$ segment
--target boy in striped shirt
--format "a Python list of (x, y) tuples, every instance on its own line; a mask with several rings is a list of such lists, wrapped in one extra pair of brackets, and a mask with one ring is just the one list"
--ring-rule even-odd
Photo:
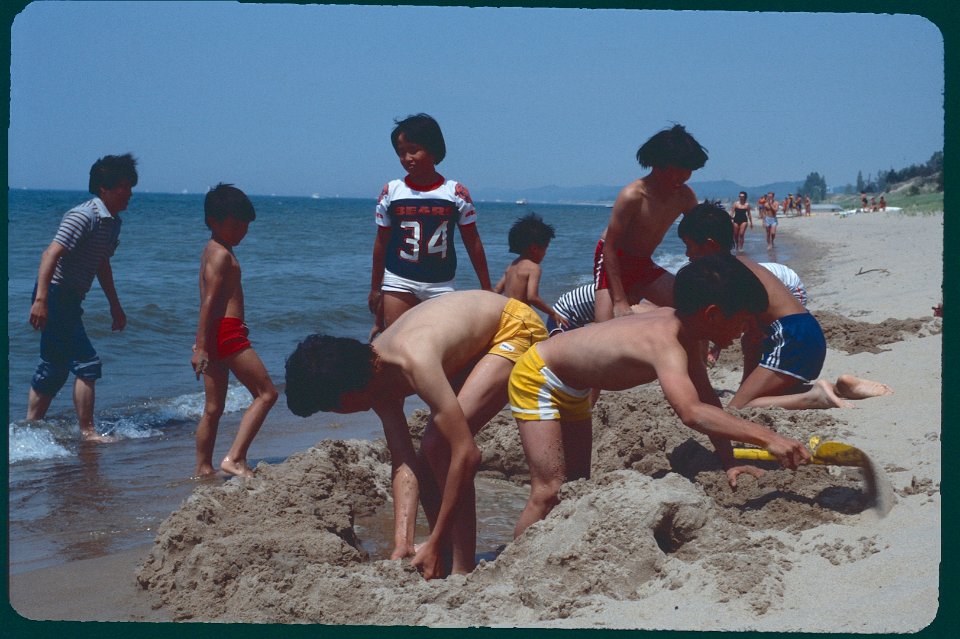
[(40, 361), (31, 382), (28, 401), (27, 420), (43, 419), (53, 399), (65, 383), (71, 371), (76, 377), (73, 395), (81, 436), (85, 440), (103, 442), (114, 440), (95, 431), (93, 418), (96, 380), (101, 377), (101, 362), (83, 327), (81, 303), (96, 277), (109, 303), (113, 331), (125, 329), (126, 319), (115, 288), (110, 260), (117, 247), (121, 224), (119, 213), (126, 209), (138, 177), (135, 158), (126, 154), (119, 156), (109, 155), (99, 159), (91, 166), (88, 189), (94, 198), (73, 208), (65, 214), (54, 238), (41, 257), (29, 320), (34, 329), (41, 331)]

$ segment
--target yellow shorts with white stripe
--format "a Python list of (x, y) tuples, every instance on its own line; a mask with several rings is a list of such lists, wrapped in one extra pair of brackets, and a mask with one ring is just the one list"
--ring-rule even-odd
[(507, 302), (502, 312), (497, 332), (493, 338), (488, 353), (498, 355), (514, 362), (522, 356), (534, 344), (549, 337), (544, 324), (536, 312), (526, 304), (511, 298)]
[(589, 420), (591, 416), (590, 389), (575, 389), (566, 385), (546, 366), (534, 345), (517, 361), (509, 378), (508, 394), (511, 411), (514, 417), (519, 420), (540, 421), (552, 420), (569, 421)]

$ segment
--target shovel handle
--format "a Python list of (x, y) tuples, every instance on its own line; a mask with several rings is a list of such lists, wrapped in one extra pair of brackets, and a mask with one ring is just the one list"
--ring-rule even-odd
[(765, 449), (755, 448), (733, 448), (733, 452), (734, 458), (739, 459), (762, 461), (778, 461), (777, 457)]

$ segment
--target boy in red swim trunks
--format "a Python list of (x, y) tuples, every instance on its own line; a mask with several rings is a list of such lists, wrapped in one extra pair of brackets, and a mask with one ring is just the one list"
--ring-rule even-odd
[(212, 457), (220, 418), (224, 411), (229, 371), (251, 392), (253, 400), (241, 420), (234, 442), (219, 468), (230, 475), (254, 476), (246, 461), (247, 451), (278, 395), (266, 369), (248, 339), (248, 330), (244, 322), (244, 303), (239, 264), (232, 249), (242, 241), (255, 214), (252, 203), (242, 191), (229, 184), (219, 184), (207, 193), (204, 204), (205, 222), (211, 230), (211, 238), (202, 252), (199, 282), (201, 302), (196, 342), (191, 363), (198, 379), (203, 375), (206, 401), (196, 432), (196, 476), (213, 475)]
[(650, 173), (623, 188), (615, 201), (609, 223), (598, 244), (595, 255), (596, 321), (600, 322), (631, 313), (631, 306), (643, 298), (659, 306), (673, 306), (673, 276), (652, 260), (653, 253), (674, 221), (684, 212), (697, 204), (695, 193), (685, 184), (693, 172), (706, 164), (707, 156), (704, 148), (679, 124), (656, 134), (640, 147), (636, 156), (641, 166), (652, 169)]

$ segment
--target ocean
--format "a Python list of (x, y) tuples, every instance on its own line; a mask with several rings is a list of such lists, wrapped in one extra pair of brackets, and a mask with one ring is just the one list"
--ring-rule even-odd
[[(119, 438), (115, 444), (80, 443), (71, 397), (72, 377), (54, 401), (45, 420), (29, 423), (24, 420), (29, 382), (38, 359), (39, 337), (27, 321), (40, 255), (52, 239), (64, 212), (90, 197), (85, 192), (14, 190), (8, 192), (8, 342), (9, 544), (11, 572), (15, 573), (120, 551), (152, 541), (158, 524), (202, 481), (190, 479), (194, 464), (194, 430), (203, 405), (203, 389), (189, 365), (200, 300), (197, 287), (199, 255), (210, 234), (203, 221), (203, 195), (142, 193), (135, 191), (127, 211), (121, 214), (124, 229), (112, 265), (118, 293), (128, 319), (126, 330), (113, 333), (106, 299), (95, 282), (84, 304), (86, 329), (103, 362), (103, 378), (96, 384), (96, 429)], [(365, 340), (372, 322), (366, 306), (374, 234), (374, 200), (251, 195), (258, 217), (235, 252), (241, 264), (250, 340), (282, 391), (284, 360), (303, 336), (319, 332)], [(609, 218), (610, 208), (600, 204), (524, 204), (478, 201), (478, 225), (494, 283), (514, 257), (507, 249), (507, 231), (516, 218), (533, 209), (557, 230), (542, 266), (541, 296), (550, 303), (566, 291), (590, 281), (594, 247)], [(344, 416), (321, 413), (303, 420), (290, 415), (282, 395), (250, 449), (249, 464), (276, 463), (325, 439), (378, 438), (383, 434), (373, 413)], [(233, 381), (213, 458), (227, 450), (250, 394)], [(513, 522), (494, 509), (481, 515), (479, 547), (508, 542)], [(660, 264), (674, 272), (686, 261), (682, 244), (672, 229), (654, 256)], [(457, 233), (458, 290), (478, 288), (477, 279)], [(747, 235), (746, 254), (768, 260), (760, 225)], [(377, 538), (367, 547), (375, 557), (389, 542)], [(515, 502), (511, 508), (522, 507), (524, 495), (502, 495)], [(790, 239), (784, 236), (779, 261), (785, 261)], [(408, 411), (422, 405), (413, 398), (407, 402)]]

